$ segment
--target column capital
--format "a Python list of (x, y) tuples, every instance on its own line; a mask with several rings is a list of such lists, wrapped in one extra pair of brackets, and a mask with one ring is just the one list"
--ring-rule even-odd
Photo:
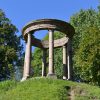
[(54, 32), (54, 30), (52, 29), (48, 29), (49, 32)]

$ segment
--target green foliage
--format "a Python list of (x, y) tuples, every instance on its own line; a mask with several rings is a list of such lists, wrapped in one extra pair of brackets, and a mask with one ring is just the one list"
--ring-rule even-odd
[(0, 82), (0, 94), (2, 94), (10, 90), (15, 87), (17, 83), (15, 81), (9, 80), (11, 81), (6, 81)]
[(0, 9), (0, 80), (2, 80), (10, 78), (14, 76), (14, 67), (17, 66), (17, 65), (20, 61), (21, 60), (21, 56), (22, 52), (21, 53), (22, 47), (20, 44), (20, 37), (17, 37), (16, 33), (18, 32), (17, 28), (13, 25), (9, 19), (7, 18), (6, 17), (3, 11)]
[(90, 9), (88, 10), (83, 10), (85, 11), (81, 10), (80, 11), (80, 12), (73, 15), (70, 20), (71, 25), (75, 28), (75, 32), (77, 33), (74, 34), (74, 38), (73, 45), (75, 50), (78, 49), (79, 45), (80, 42), (85, 30), (91, 26), (95, 23), (96, 23), (96, 19), (95, 21), (96, 17), (96, 12), (94, 10)]
[(74, 55), (73, 59), (74, 63), (74, 71), (76, 75), (75, 77), (80, 80), (80, 79), (85, 82), (90, 83), (97, 85), (100, 85), (100, 79), (99, 81), (100, 77), (100, 31), (99, 26), (100, 28), (100, 22), (99, 20), (100, 16), (100, 12), (96, 12), (95, 10), (91, 9), (87, 10), (84, 11), (82, 10), (78, 13), (71, 17), (71, 21), (70, 21), (71, 23), (74, 27), (76, 31), (76, 32), (73, 39), (73, 47)]
[(55, 48), (54, 51), (54, 62), (55, 72), (57, 76), (57, 78), (61, 78), (62, 80), (63, 74), (63, 60), (62, 55), (63, 57), (62, 52), (62, 48)]
[[(98, 87), (92, 86), (86, 84), (76, 83), (69, 81), (60, 80), (56, 80), (45, 78), (33, 78), (35, 79), (31, 79), (24, 81), (26, 82), (21, 82), (17, 83), (13, 81), (9, 81), (1, 82), (0, 85), (0, 100), (34, 100), (32, 99), (37, 100), (66, 100), (70, 98), (74, 98), (74, 100), (87, 100), (91, 99), (92, 100), (94, 97), (97, 100), (99, 100), (100, 98), (100, 89)], [(71, 91), (73, 93), (73, 97), (71, 93)], [(70, 96), (68, 95), (71, 94)]]
[(35, 48), (33, 56), (32, 65), (32, 66), (34, 69), (34, 76), (41, 76), (42, 70), (42, 50), (39, 48)]
[(100, 51), (99, 53), (100, 49), (100, 30), (96, 28), (92, 27), (90, 29), (89, 27), (86, 31), (86, 33), (88, 32), (88, 34), (84, 34), (86, 35), (84, 37), (83, 35), (83, 40), (81, 40), (81, 44), (80, 42), (79, 47), (80, 47), (76, 52), (77, 57), (76, 55), (75, 58), (76, 59), (78, 60), (75, 65), (80, 67), (81, 68), (80, 73), (81, 73), (81, 77), (82, 79), (87, 81), (89, 82), (93, 82), (95, 84), (100, 85), (100, 80), (99, 82), (100, 76), (100, 59), (99, 61), (100, 57)]
[[(33, 54), (32, 66), (34, 69), (34, 76), (41, 76), (42, 70), (42, 50), (40, 48), (36, 48)], [(63, 67), (62, 62), (62, 48), (55, 48), (54, 51), (54, 64), (55, 72), (58, 78), (62, 78), (62, 71)], [(54, 39), (59, 39), (63, 37), (65, 35), (63, 33), (59, 32), (56, 31), (54, 34)], [(49, 54), (47, 49), (47, 71), (48, 69), (48, 54)], [(43, 40), (48, 40), (48, 33), (44, 38)]]

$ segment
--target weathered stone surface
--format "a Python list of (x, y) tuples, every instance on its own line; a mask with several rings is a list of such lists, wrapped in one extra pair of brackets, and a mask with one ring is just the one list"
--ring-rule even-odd
[(41, 20), (37, 20), (29, 23), (23, 28), (22, 33), (25, 40), (26, 42), (27, 40), (27, 35), (29, 32), (33, 34), (34, 34), (34, 31), (43, 30), (50, 30), (48, 29), (52, 30), (56, 30), (62, 32), (68, 36), (69, 37), (73, 36), (73, 35), (75, 32), (74, 28), (68, 23), (60, 20), (54, 19), (39, 19)]
[(63, 79), (67, 79), (67, 69), (68, 71), (67, 66), (67, 46), (65, 44), (63, 47)]
[(71, 45), (72, 39), (70, 38), (68, 39), (67, 48), (67, 61), (68, 73), (68, 80), (72, 80), (73, 78), (73, 72), (72, 59), (72, 43)]
[(41, 50), (43, 51), (42, 64), (42, 77), (46, 76), (46, 66), (47, 68), (46, 63), (46, 51), (47, 53), (46, 49)]
[(54, 62), (53, 64), (54, 56), (54, 49), (53, 51), (54, 45), (54, 37), (53, 33), (54, 31), (53, 30), (49, 30), (49, 63), (48, 74), (54, 74)]
[[(54, 41), (54, 48), (61, 47), (67, 43), (68, 42), (68, 38), (67, 37), (63, 37), (63, 38), (55, 40)], [(43, 48), (49, 48), (49, 43), (46, 39), (45, 41), (42, 41)]]
[[(49, 63), (48, 74), (47, 76), (49, 77), (56, 78), (56, 75), (54, 73), (53, 58), (54, 60), (53, 50), (53, 48), (62, 47), (63, 47), (63, 62), (64, 74), (63, 79), (67, 79), (65, 78), (71, 79), (72, 77), (72, 63), (71, 46), (71, 38), (75, 32), (74, 28), (68, 23), (60, 20), (54, 19), (42, 19), (34, 21), (33, 21), (29, 23), (23, 28), (22, 33), (23, 36), (26, 42), (26, 50), (25, 55), (24, 68), (22, 81), (26, 80), (28, 78), (30, 73), (29, 73), (31, 65), (31, 46), (35, 46), (41, 48), (43, 50), (45, 50), (49, 48)], [(49, 32), (49, 40), (47, 41), (43, 41), (42, 39), (42, 41), (34, 37), (34, 32), (39, 30), (48, 30)], [(42, 76), (45, 76), (46, 74), (46, 55), (45, 51), (43, 51), (43, 55), (42, 70)], [(53, 35), (54, 35), (54, 30), (59, 31), (65, 34), (67, 36), (60, 39), (54, 40)], [(66, 47), (65, 45), (67, 45), (67, 49)], [(67, 74), (67, 70), (68, 68), (68, 72)], [(67, 51), (67, 55), (66, 53)], [(68, 73), (68, 77), (67, 75)]]
[(30, 73), (31, 59), (31, 35), (32, 34), (28, 33), (28, 37), (27, 41), (26, 46), (25, 58), (24, 65), (23, 78), (22, 80), (24, 80), (28, 78)]

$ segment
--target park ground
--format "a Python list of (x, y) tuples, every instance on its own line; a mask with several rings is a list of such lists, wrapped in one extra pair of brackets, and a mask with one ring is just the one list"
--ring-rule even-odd
[(96, 86), (86, 85), (88, 84), (74, 82), (65, 80), (52, 79), (44, 78), (31, 78), (23, 82), (9, 81), (5, 81), (0, 83), (0, 100), (100, 100), (100, 88)]

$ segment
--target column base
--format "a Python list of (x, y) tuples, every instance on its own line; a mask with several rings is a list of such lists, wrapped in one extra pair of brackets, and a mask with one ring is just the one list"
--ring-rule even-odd
[(19, 81), (22, 82), (26, 80), (28, 78), (24, 77)]
[(73, 79), (69, 78), (70, 79), (66, 79), (70, 81)]
[(42, 76), (40, 77), (45, 78), (47, 76)]
[(28, 79), (30, 77), (24, 77), (21, 79), (21, 83), (22, 82)]
[(65, 76), (63, 76), (63, 80), (67, 80), (67, 77)]
[(57, 76), (53, 73), (48, 73), (47, 76), (48, 78), (57, 79)]

